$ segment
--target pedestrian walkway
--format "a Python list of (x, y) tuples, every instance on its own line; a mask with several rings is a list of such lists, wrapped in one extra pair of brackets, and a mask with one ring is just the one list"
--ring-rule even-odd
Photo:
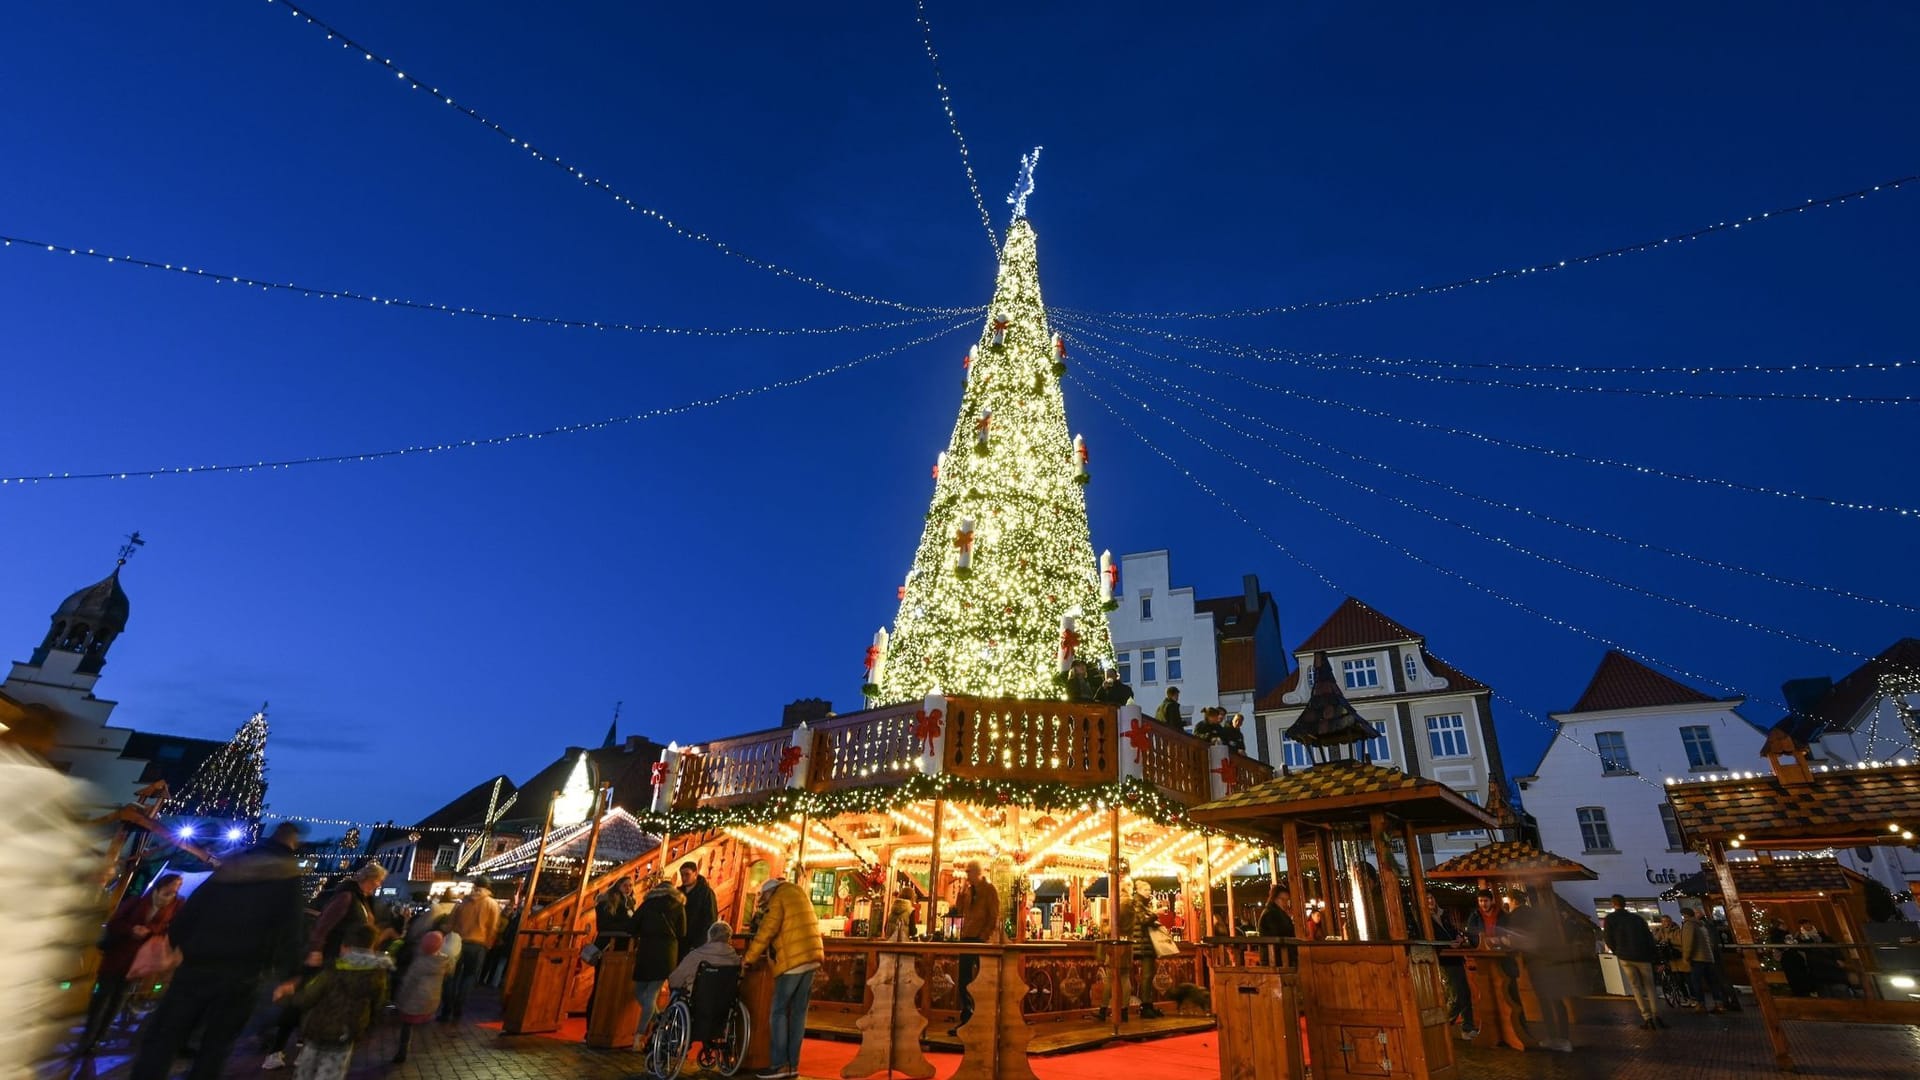
[[(1756, 1009), (1725, 1015), (1668, 1014), (1671, 1029), (1646, 1032), (1622, 1000), (1598, 1000), (1583, 1006), (1574, 1054), (1460, 1048), (1462, 1075), (1480, 1080), (1744, 1080), (1777, 1076)], [(594, 1050), (583, 1045), (584, 1023), (576, 1019), (553, 1035), (501, 1037), (495, 999), (484, 990), (471, 1002), (478, 1024), (430, 1025), (417, 1036), (408, 1063), (389, 1066), (397, 1034), (391, 1025), (380, 1027), (357, 1048), (351, 1080), (625, 1080), (643, 1073), (640, 1055), (627, 1051)], [(1920, 1075), (1920, 1029), (1840, 1024), (1789, 1024), (1794, 1053), (1804, 1080), (1905, 1080)], [(1210, 1032), (1119, 1044), (1081, 1053), (1033, 1058), (1032, 1066), (1040, 1080), (1102, 1080), (1133, 1075), (1203, 1080), (1219, 1076), (1216, 1034)], [(38, 1080), (125, 1080), (128, 1048), (115, 1041), (97, 1058), (96, 1069), (70, 1062), (41, 1069)], [(851, 1042), (808, 1038), (801, 1059), (802, 1077), (832, 1080), (857, 1049)], [(232, 1061), (226, 1077), (259, 1080), (291, 1076), (291, 1072), (262, 1072), (259, 1052), (244, 1048)], [(957, 1053), (928, 1053), (939, 1077), (951, 1076), (960, 1062)]]

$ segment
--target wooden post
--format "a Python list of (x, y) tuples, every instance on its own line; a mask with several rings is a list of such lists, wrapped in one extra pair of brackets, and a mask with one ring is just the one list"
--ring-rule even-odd
[[(1199, 929), (1203, 939), (1214, 936), (1211, 901), (1211, 881), (1212, 873), (1210, 836), (1203, 833), (1202, 886), (1202, 910)], [(1231, 917), (1231, 902), (1229, 897), (1229, 920)]]
[(1283, 849), (1288, 865), (1290, 914), (1294, 921), (1297, 932), (1304, 936), (1306, 925), (1304, 909), (1306, 889), (1299, 842), (1298, 825), (1294, 819), (1287, 817), (1282, 826)]
[[(1107, 934), (1109, 942), (1110, 1017), (1113, 1033), (1118, 1036), (1121, 1012), (1127, 1005), (1127, 997), (1123, 973), (1131, 969), (1131, 951), (1121, 939), (1120, 929), (1121, 879), (1121, 820), (1119, 807), (1115, 806), (1111, 811), (1110, 834), (1110, 856), (1108, 880), (1109, 912)], [(1147, 999), (1143, 994), (1143, 1006)]]
[(1429, 894), (1423, 865), (1418, 855), (1417, 835), (1411, 823), (1403, 821), (1401, 825), (1402, 836), (1408, 855), (1409, 872), (1412, 879), (1416, 909), (1423, 938), (1427, 940), (1434, 940), (1434, 931), (1428, 901)]
[(1317, 861), (1321, 885), (1322, 901), (1328, 928), (1328, 937), (1347, 938), (1345, 931), (1346, 920), (1340, 912), (1339, 884), (1335, 877), (1330, 834), (1328, 830), (1317, 828), (1312, 839)]
[[(1785, 1072), (1795, 1070), (1788, 1040), (1761, 965), (1761, 951), (1753, 949), (1746, 949), (1741, 951), (1777, 1067)], [(1710, 844), (1709, 855), (1720, 884), (1729, 922), (1737, 943), (1749, 945), (1757, 943), (1748, 915), (1739, 897), (1732, 866), (1726, 862), (1726, 849), (1721, 842)]]
[(788, 879), (798, 882), (799, 876), (803, 871), (807, 835), (809, 828), (809, 819), (807, 813), (803, 810), (799, 820), (799, 827), (793, 864), (787, 875)]
[(505, 988), (513, 985), (513, 976), (520, 960), (520, 938), (534, 928), (532, 924), (537, 887), (543, 868), (547, 845), (552, 826), (555, 805), (560, 794), (557, 790), (551, 794), (543, 825), (534, 863), (528, 879), (515, 941), (510, 943), (507, 971), (503, 975), (502, 985), (504, 998)]
[[(1225, 936), (1238, 936), (1233, 885), (1234, 872), (1238, 867), (1228, 866), (1224, 884), (1226, 905), (1227, 927)], [(1209, 909), (1210, 907), (1210, 881), (1209, 883)]]
[(1385, 813), (1376, 809), (1369, 814), (1368, 822), (1375, 852), (1385, 901), (1388, 907), (1388, 928), (1391, 939), (1402, 940), (1408, 937), (1408, 927), (1403, 897), (1397, 873), (1393, 867)]
[(939, 884), (941, 844), (943, 828), (943, 800), (935, 798), (933, 807), (931, 848), (928, 879), (928, 906), (927, 933), (930, 940), (934, 939), (941, 926), (939, 916)]
[(610, 796), (611, 784), (606, 783), (597, 791), (590, 805), (592, 818), (589, 828), (588, 841), (581, 867), (579, 884), (574, 909), (570, 914), (569, 929), (579, 929), (583, 910), (586, 906), (601, 820), (604, 816), (601, 808), (603, 803)]

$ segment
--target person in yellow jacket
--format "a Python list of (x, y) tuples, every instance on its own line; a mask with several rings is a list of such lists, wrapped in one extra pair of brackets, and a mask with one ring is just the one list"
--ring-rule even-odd
[(787, 879), (775, 877), (762, 884), (759, 901), (761, 911), (757, 928), (743, 958), (748, 967), (765, 958), (775, 976), (770, 1013), (769, 1067), (755, 1075), (762, 1080), (780, 1080), (798, 1076), (798, 1065), (814, 973), (824, 963), (824, 945), (814, 909), (806, 892)]

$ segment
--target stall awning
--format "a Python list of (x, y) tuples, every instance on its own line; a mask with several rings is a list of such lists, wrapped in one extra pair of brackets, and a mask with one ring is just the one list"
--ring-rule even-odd
[(1191, 808), (1188, 818), (1203, 825), (1230, 828), (1253, 828), (1272, 834), (1288, 819), (1305, 824), (1336, 820), (1349, 821), (1376, 808), (1423, 831), (1493, 828), (1497, 823), (1482, 809), (1442, 783), (1367, 762), (1332, 761), (1287, 773), (1218, 800)]
[[(623, 808), (615, 807), (602, 817), (600, 831), (595, 847), (594, 861), (596, 866), (618, 865), (630, 861), (659, 845), (659, 838), (644, 832), (637, 820)], [(591, 822), (583, 822), (553, 830), (547, 843), (547, 859), (552, 862), (579, 861), (585, 857)], [(472, 872), (481, 875), (509, 876), (526, 872), (534, 865), (540, 842), (535, 839), (474, 866)]]
[(1503, 841), (1485, 845), (1440, 864), (1425, 874), (1428, 879), (1462, 878), (1467, 879), (1483, 878), (1531, 882), (1565, 880), (1592, 880), (1598, 876), (1594, 871), (1580, 863), (1521, 841)]

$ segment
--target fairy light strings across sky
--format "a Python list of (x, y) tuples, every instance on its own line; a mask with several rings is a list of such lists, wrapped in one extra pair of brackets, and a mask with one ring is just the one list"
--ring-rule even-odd
[(767, 259), (760, 259), (706, 233), (680, 224), (663, 212), (642, 204), (612, 185), (530, 142), (445, 92), (408, 73), (393, 60), (356, 41), (337, 28), (287, 0), (265, 0), (269, 4), (277, 4), (342, 46), (394, 75), (397, 84), (428, 93), (438, 103), (478, 123), (537, 161), (555, 167), (582, 185), (611, 197), (620, 206), (654, 221), (683, 238), (700, 243), (762, 271), (791, 280), (844, 299), (911, 312), (938, 315), (959, 314), (962, 309), (917, 305), (842, 289)]
[(927, 17), (925, 0), (916, 0), (916, 20), (922, 32), (923, 45), (931, 66), (937, 92), (951, 133), (956, 142), (969, 190), (992, 248), (997, 256), (1001, 243), (994, 228), (972, 166), (967, 142), (959, 126), (948, 87), (941, 69), (941, 62), (933, 43), (931, 26)]
[(547, 428), (439, 443), (273, 460), (30, 475), (0, 476), (0, 486), (37, 484), (64, 481), (148, 479), (204, 474), (243, 473), (279, 470), (316, 465), (357, 463), (495, 446), (594, 432), (712, 407), (766, 393), (798, 386), (825, 377), (838, 374), (947, 336), (971, 324), (971, 319), (957, 322), (931, 334), (804, 374), (628, 415)]
[[(1110, 345), (1124, 346), (1139, 354), (1219, 375), (1298, 400), (1488, 445), (1680, 482), (1823, 505), (1856, 512), (1886, 514), (1907, 518), (1920, 518), (1920, 507), (1877, 503), (1673, 470), (1632, 461), (1614, 459), (1510, 439), (1479, 431), (1426, 420), (1303, 392), (1292, 388), (1201, 365), (1128, 344), (1099, 332), (1083, 321), (1061, 316), (1058, 322), (1087, 336)], [(1207, 349), (1225, 356), (1256, 359), (1238, 347)]]

